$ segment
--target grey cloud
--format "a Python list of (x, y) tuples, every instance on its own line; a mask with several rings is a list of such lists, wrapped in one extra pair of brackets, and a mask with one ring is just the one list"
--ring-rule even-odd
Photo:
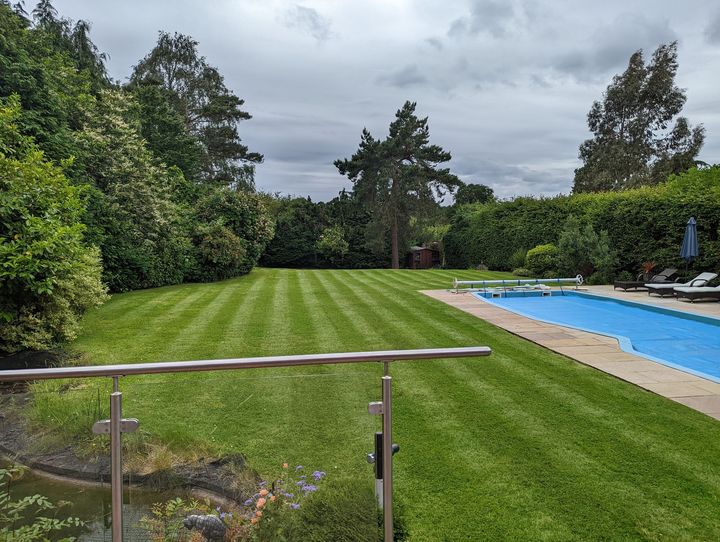
[(707, 26), (705, 30), (705, 36), (708, 42), (715, 44), (720, 44), (720, 10), (715, 15), (711, 21)]
[(284, 20), (287, 27), (302, 29), (320, 42), (325, 41), (332, 36), (330, 20), (322, 16), (317, 10), (297, 4), (285, 12)]
[[(468, 182), (485, 182), (502, 198), (532, 193), (548, 195), (569, 191), (577, 161), (578, 145), (587, 137), (586, 112), (613, 75), (623, 70), (631, 53), (641, 47), (649, 54), (661, 43), (680, 38), (678, 86), (688, 89), (688, 102), (683, 112), (694, 122), (704, 122), (708, 137), (699, 158), (709, 163), (720, 162), (720, 108), (715, 73), (720, 72), (720, 48), (710, 45), (717, 7), (707, 9), (708, 0), (607, 0), (602, 3), (579, 3), (575, 0), (507, 0), (510, 6), (478, 15), (493, 2), (418, 0), (339, 2), (292, 0), (286, 3), (258, 0), (210, 2), (199, 0), (126, 0), (122, 2), (89, 2), (85, 0), (54, 0), (62, 16), (92, 21), (92, 37), (100, 48), (110, 54), (109, 68), (113, 78), (125, 80), (132, 66), (153, 47), (159, 29), (186, 33), (198, 40), (200, 53), (220, 69), (229, 87), (244, 100), (253, 119), (239, 125), (240, 135), (251, 150), (265, 154), (265, 162), (256, 168), (257, 189), (312, 196), (314, 200), (329, 200), (350, 183), (331, 165), (334, 159), (352, 156), (364, 125), (377, 137), (384, 137), (394, 114), (411, 92), (421, 116), (430, 116), (431, 141), (452, 152), (450, 168)], [(448, 38), (444, 33), (457, 20), (458, 37)], [(317, 38), (325, 47), (309, 47)]]
[(476, 35), (482, 32), (486, 32), (497, 38), (504, 36), (515, 15), (514, 9), (511, 3), (501, 0), (476, 0), (472, 5), (468, 16), (462, 17), (453, 21), (448, 31), (448, 36), (453, 37), (460, 37), (464, 35)]
[(483, 159), (471, 162), (461, 161), (453, 164), (453, 169), (464, 182), (484, 184), (493, 188), (498, 197), (503, 198), (526, 195), (546, 195), (557, 194), (559, 186), (569, 187), (569, 180), (567, 172), (563, 171), (540, 169), (533, 166), (509, 164)]
[(625, 67), (631, 54), (642, 48), (647, 59), (658, 45), (670, 42), (678, 38), (666, 19), (649, 19), (642, 15), (625, 14), (618, 17), (612, 24), (603, 26), (595, 30), (588, 40), (574, 50), (560, 54), (553, 62), (553, 68), (561, 73), (572, 76), (582, 81), (606, 80), (608, 72), (617, 71)]
[(427, 38), (425, 41), (434, 48), (439, 51), (442, 51), (444, 48), (442, 41), (438, 38)]
[(415, 64), (411, 64), (391, 73), (382, 75), (377, 78), (377, 82), (384, 85), (400, 88), (406, 88), (421, 85), (428, 83), (427, 77), (421, 73), (417, 65)]

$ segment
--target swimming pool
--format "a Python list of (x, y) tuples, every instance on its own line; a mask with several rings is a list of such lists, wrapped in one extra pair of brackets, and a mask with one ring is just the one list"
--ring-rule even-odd
[(480, 292), (473, 294), (487, 302), (520, 315), (549, 323), (615, 337), (624, 351), (694, 374), (720, 382), (720, 319), (638, 303), (574, 291), (553, 291), (551, 296), (525, 295), (519, 292), (499, 297), (491, 297), (486, 293)]

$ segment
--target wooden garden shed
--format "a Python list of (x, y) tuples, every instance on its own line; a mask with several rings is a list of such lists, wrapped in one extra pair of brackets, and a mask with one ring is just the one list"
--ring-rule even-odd
[(410, 269), (425, 269), (437, 267), (440, 267), (441, 263), (441, 258), (439, 250), (426, 247), (414, 246), (413, 245), (407, 255), (406, 267)]

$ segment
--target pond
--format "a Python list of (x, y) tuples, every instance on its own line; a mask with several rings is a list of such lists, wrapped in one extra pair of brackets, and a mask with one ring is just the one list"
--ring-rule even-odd
[[(61, 501), (67, 501), (71, 503), (61, 509), (59, 517), (78, 517), (86, 523), (85, 527), (71, 529), (60, 534), (54, 533), (54, 539), (64, 536), (75, 536), (81, 542), (111, 541), (110, 523), (111, 509), (111, 496), (109, 484), (103, 486), (80, 483), (72, 483), (56, 477), (49, 477), (28, 471), (21, 479), (12, 483), (10, 487), (11, 500), (16, 500), (23, 497), (38, 494), (46, 496), (55, 504)], [(187, 492), (180, 491), (154, 491), (133, 487), (125, 490), (123, 511), (124, 525), (124, 542), (149, 540), (147, 533), (140, 525), (141, 517), (149, 515), (153, 503), (162, 502), (178, 497), (187, 497)], [(0, 468), (7, 468), (10, 464), (0, 457)]]

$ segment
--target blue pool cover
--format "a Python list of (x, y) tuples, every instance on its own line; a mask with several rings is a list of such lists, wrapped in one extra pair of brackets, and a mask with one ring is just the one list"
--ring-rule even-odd
[(720, 382), (720, 319), (708, 317), (636, 303), (577, 292), (567, 292), (563, 295), (554, 290), (552, 297), (523, 296), (508, 296), (489, 298), (481, 293), (474, 294), (490, 303), (524, 316), (550, 323), (615, 337), (618, 339), (623, 350), (675, 368)]

